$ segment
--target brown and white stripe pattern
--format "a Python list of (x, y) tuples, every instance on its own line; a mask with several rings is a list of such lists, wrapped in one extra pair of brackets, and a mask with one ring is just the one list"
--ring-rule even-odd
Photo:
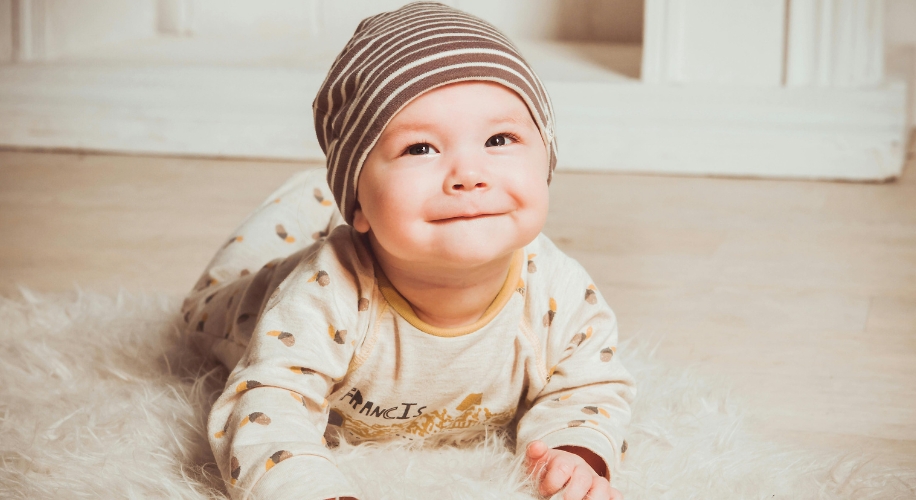
[(474, 80), (494, 81), (518, 93), (528, 107), (548, 148), (549, 164), (548, 182), (557, 161), (552, 106), (543, 85), (510, 41), (491, 25), (480, 19), (440, 3), (417, 1), (392, 12), (386, 12), (364, 19), (333, 64), (313, 103), (314, 118), (318, 141), (327, 157), (328, 182), (345, 220), (351, 224), (356, 200), (357, 179), (365, 159), (388, 123), (398, 111), (413, 99), (426, 91), (455, 82)]

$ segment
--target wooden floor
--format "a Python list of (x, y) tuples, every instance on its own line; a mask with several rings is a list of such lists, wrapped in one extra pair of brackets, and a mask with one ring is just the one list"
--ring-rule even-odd
[[(558, 173), (552, 187), (552, 207), (545, 233), (586, 266), (619, 316), (622, 337), (663, 338), (658, 354), (663, 361), (728, 379), (759, 418), (758, 428), (780, 441), (817, 444), (848, 451), (863, 450), (879, 453), (884, 459), (916, 468), (916, 167), (914, 160), (898, 182), (874, 184)], [(18, 284), (42, 291), (85, 289), (111, 291), (120, 287), (181, 295), (190, 288), (211, 255), (246, 214), (292, 173), (309, 166), (304, 164), (0, 151), (0, 295), (15, 296)]]

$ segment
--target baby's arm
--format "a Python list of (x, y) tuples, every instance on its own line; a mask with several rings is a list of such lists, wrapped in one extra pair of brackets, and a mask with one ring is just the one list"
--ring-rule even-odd
[(355, 275), (348, 272), (352, 267), (336, 261), (341, 252), (324, 248), (305, 256), (278, 288), (277, 294), (268, 300), (243, 357), (230, 376), (225, 390), (212, 409), (208, 426), (211, 446), (232, 498), (292, 498), (312, 500), (360, 495), (357, 490), (338, 469), (323, 439), (328, 417), (329, 403), (326, 398), (333, 384), (344, 377), (357, 345), (363, 324), (359, 310), (360, 287)]
[[(565, 273), (561, 283), (552, 283), (551, 297), (544, 297), (551, 312), (544, 319), (545, 335), (538, 336), (545, 342), (543, 350), (547, 366), (547, 377), (542, 389), (533, 398), (530, 408), (519, 421), (518, 432), (519, 449), (525, 448), (531, 470), (537, 472), (542, 493), (552, 494), (566, 486), (566, 498), (579, 500), (590, 490), (589, 498), (613, 498), (620, 493), (609, 486), (611, 475), (625, 446), (623, 436), (630, 417), (630, 404), (635, 394), (635, 383), (616, 357), (617, 326), (614, 314), (598, 293), (585, 272), (577, 266)], [(533, 296), (528, 300), (539, 300)]]

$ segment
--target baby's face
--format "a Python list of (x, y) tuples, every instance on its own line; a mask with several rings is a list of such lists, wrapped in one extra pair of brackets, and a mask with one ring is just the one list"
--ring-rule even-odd
[(354, 214), (354, 227), (361, 232), (371, 231), (376, 246), (381, 246), (386, 255), (405, 262), (452, 267), (468, 267), (480, 265), (502, 258), (532, 241), (543, 228), (548, 208), (548, 157), (546, 147), (526, 105), (515, 92), (499, 84), (475, 81), (452, 84), (427, 92), (409, 103), (390, 121), (364, 163), (358, 182), (358, 207)]

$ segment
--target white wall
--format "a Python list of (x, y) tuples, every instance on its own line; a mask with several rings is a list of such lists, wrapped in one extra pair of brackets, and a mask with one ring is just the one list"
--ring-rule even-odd
[[(363, 18), (384, 11), (396, 9), (409, 2), (404, 0), (259, 0), (254, 8), (249, 0), (159, 0), (160, 12), (165, 11), (166, 23), (159, 25), (165, 32), (182, 32), (181, 21), (174, 21), (171, 13), (189, 11), (191, 18), (189, 30), (193, 35), (272, 38), (285, 36), (302, 37), (320, 36), (345, 41)], [(602, 41), (626, 43), (640, 43), (642, 39), (643, 13), (644, 0), (440, 0), (445, 3), (469, 12), (491, 22), (513, 38), (529, 38)]]
[[(363, 18), (379, 12), (398, 8), (408, 2), (404, 0), (260, 0), (256, 3), (247, 0), (0, 0), (0, 63), (16, 60), (52, 60), (61, 56), (127, 40), (151, 37), (158, 33), (214, 37), (251, 38), (307, 38), (319, 36), (343, 44)], [(644, 0), (441, 0), (490, 21), (513, 38), (527, 38), (638, 43), (642, 40)], [(30, 24), (20, 29), (23, 44), (14, 42), (13, 23), (21, 19), (31, 19)], [(29, 11), (13, 20), (14, 5)]]
[(681, 77), (684, 82), (700, 83), (754, 85), (773, 87), (781, 85), (784, 48), (785, 2), (771, 0), (750, 2), (730, 0), (706, 0), (702, 2), (687, 2), (683, 9), (680, 49), (683, 55), (681, 61)]
[(12, 0), (0, 0), (0, 64), (8, 63), (12, 61), (13, 45), (12, 20)]
[(885, 17), (885, 30), (886, 40), (889, 45), (916, 45), (916, 1), (912, 0), (886, 0), (887, 15)]
[(46, 4), (47, 27), (46, 42), (47, 58), (54, 58), (64, 54), (116, 42), (153, 36), (156, 32), (155, 21), (155, 0), (132, 0), (128, 2), (121, 0), (48, 0)]
[(560, 18), (560, 38), (571, 40), (585, 40), (635, 44), (642, 44), (645, 0), (562, 0), (563, 14)]
[(194, 35), (211, 36), (234, 36), (268, 38), (299, 37), (308, 37), (316, 34), (317, 23), (315, 18), (320, 15), (318, 0), (258, 0), (255, 5), (249, 0), (193, 0), (190, 7), (192, 17), (191, 30)]
[(0, 0), (0, 62), (5, 54), (9, 54), (12, 60), (31, 61), (52, 60), (64, 55), (127, 40), (151, 37), (156, 34), (156, 0), (132, 0), (128, 2), (121, 0)]
[(626, 43), (642, 43), (643, 11), (644, 0), (453, 0), (449, 4), (489, 21), (512, 38), (531, 38), (557, 40), (581, 40)]
[(886, 0), (885, 27), (885, 39), (889, 56), (899, 56), (907, 53), (909, 61), (902, 62), (908, 66), (910, 89), (909, 102), (910, 106), (909, 115), (912, 120), (916, 115), (916, 0)]

